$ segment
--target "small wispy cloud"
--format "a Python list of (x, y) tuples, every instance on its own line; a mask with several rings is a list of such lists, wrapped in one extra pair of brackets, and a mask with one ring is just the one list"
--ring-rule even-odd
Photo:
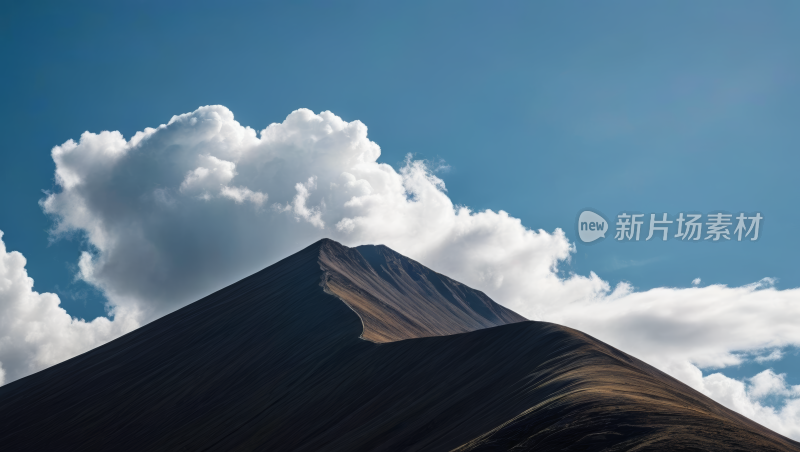
[(763, 355), (755, 357), (754, 360), (759, 363), (762, 363), (770, 361), (777, 361), (783, 358), (783, 352), (779, 349), (775, 349), (768, 355)]

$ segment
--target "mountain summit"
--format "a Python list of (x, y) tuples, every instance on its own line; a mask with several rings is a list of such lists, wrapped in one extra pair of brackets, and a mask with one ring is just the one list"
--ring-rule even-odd
[(477, 292), (383, 246), (346, 247), (330, 240), (323, 240), (259, 272), (103, 346), (0, 388), (0, 444), (3, 450), (116, 451), (168, 450), (363, 451), (502, 451), (743, 450), (800, 451), (800, 445), (733, 412), (652, 367), (583, 333), (555, 324), (528, 321)]

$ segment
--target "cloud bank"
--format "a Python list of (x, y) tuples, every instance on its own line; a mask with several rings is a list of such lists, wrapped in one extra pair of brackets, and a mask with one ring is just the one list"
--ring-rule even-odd
[[(660, 288), (638, 293), (625, 284), (613, 288), (595, 274), (558, 277), (555, 266), (569, 259), (574, 248), (560, 229), (550, 232), (529, 229), (504, 211), (476, 211), (452, 204), (443, 182), (422, 163), (409, 158), (399, 171), (379, 162), (380, 147), (367, 138), (367, 127), (359, 121), (347, 122), (329, 112), (316, 113), (302, 109), (259, 132), (239, 124), (224, 106), (209, 106), (171, 119), (167, 124), (143, 130), (127, 140), (118, 132), (84, 133), (78, 142), (71, 140), (53, 149), (58, 189), (41, 202), (43, 209), (55, 219), (54, 236), (78, 230), (92, 247), (79, 258), (79, 277), (106, 293), (115, 320), (85, 323), (71, 320), (58, 328), (95, 330), (94, 344), (102, 343), (130, 325), (148, 322), (260, 269), (324, 236), (351, 246), (367, 243), (382, 243), (438, 271), (486, 292), (495, 300), (532, 319), (553, 321), (580, 329), (658, 367), (726, 405), (786, 435), (800, 438), (799, 390), (786, 385), (784, 376), (764, 372), (746, 381), (733, 380), (720, 373), (703, 376), (700, 367), (725, 368), (756, 355), (778, 360), (781, 347), (800, 344), (800, 289), (777, 291), (768, 279), (743, 287), (710, 286), (680, 289)], [(36, 353), (22, 350), (14, 362), (0, 355), (4, 366), (18, 376), (50, 364), (22, 359)], [(54, 294), (35, 294), (56, 303)], [(50, 349), (45, 341), (33, 349)], [(57, 355), (64, 360), (72, 352)]]

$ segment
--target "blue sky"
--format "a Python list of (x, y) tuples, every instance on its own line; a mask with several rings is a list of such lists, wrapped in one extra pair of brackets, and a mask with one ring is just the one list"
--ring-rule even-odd
[[(2, 132), (4, 140), (0, 163), (0, 225), (8, 249), (23, 252), (37, 291), (57, 293), (70, 315), (89, 319), (105, 314), (103, 293), (75, 279), (78, 255), (89, 246), (80, 234), (50, 243), (48, 232), (53, 223), (38, 204), (45, 190), (56, 190), (50, 149), (87, 131), (118, 130), (126, 137), (202, 105), (221, 104), (232, 110), (240, 123), (260, 130), (299, 108), (332, 111), (346, 121), (361, 120), (369, 129), (369, 138), (381, 146), (381, 161), (400, 169), (408, 152), (421, 159), (446, 161), (451, 170), (439, 173), (453, 201), (477, 209), (505, 210), (531, 229), (562, 229), (576, 242), (575, 217), (586, 206), (600, 211), (613, 222), (617, 213), (760, 212), (764, 218), (758, 242), (697, 243), (661, 242), (618, 243), (608, 239), (591, 246), (579, 244), (570, 264), (561, 269), (587, 275), (591, 270), (612, 284), (626, 280), (641, 291), (655, 287), (689, 287), (695, 277), (707, 284), (739, 286), (772, 276), (780, 290), (799, 287), (797, 183), (800, 102), (800, 5), (794, 2), (480, 2), (293, 2), (288, 6), (262, 2), (128, 2), (109, 3), (19, 2), (7, 5), (0, 21)], [(729, 376), (749, 376), (766, 366), (787, 374), (791, 384), (800, 384), (800, 356), (791, 348), (782, 360), (728, 369)]]

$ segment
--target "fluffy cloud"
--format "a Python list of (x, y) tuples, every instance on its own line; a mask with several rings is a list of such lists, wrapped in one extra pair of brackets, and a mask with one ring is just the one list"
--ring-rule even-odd
[(787, 425), (800, 425), (793, 389), (782, 392), (783, 409), (760, 405), (764, 376), (742, 383), (717, 374), (704, 377), (698, 366), (721, 368), (741, 362), (745, 355), (800, 344), (800, 289), (778, 291), (766, 280), (744, 287), (707, 286), (681, 289), (661, 288), (637, 293), (625, 284), (613, 288), (595, 274), (558, 277), (555, 266), (569, 258), (574, 248), (561, 231), (531, 230), (503, 211), (475, 211), (452, 204), (444, 184), (421, 162), (409, 159), (399, 171), (377, 161), (381, 148), (367, 138), (367, 127), (359, 121), (347, 122), (329, 112), (294, 111), (283, 121), (258, 132), (235, 121), (232, 112), (221, 106), (209, 106), (171, 119), (168, 124), (146, 129), (126, 141), (119, 132), (84, 133), (78, 142), (69, 141), (52, 149), (60, 191), (48, 195), (41, 205), (55, 219), (54, 236), (74, 230), (84, 234), (92, 248), (79, 258), (80, 277), (104, 291), (112, 308), (139, 322), (147, 322), (270, 264), (319, 238), (330, 237), (349, 245), (379, 242), (487, 293), (496, 300), (530, 318), (553, 321), (581, 329), (655, 365), (756, 420), (787, 434), (800, 435)]
[(209, 155), (205, 155), (198, 158), (203, 166), (199, 166), (193, 170), (189, 171), (180, 186), (179, 191), (183, 193), (200, 193), (203, 199), (209, 199), (213, 193), (221, 188), (225, 189), (236, 190), (226, 186), (227, 183), (231, 181), (236, 174), (235, 169), (236, 165), (232, 162), (225, 161)]
[(779, 349), (772, 350), (768, 355), (755, 356), (754, 360), (759, 363), (762, 363), (770, 361), (777, 361), (783, 359), (783, 352)]
[[(767, 370), (744, 382), (732, 379), (718, 372), (704, 377), (700, 368), (724, 368), (742, 363), (755, 354), (754, 361), (763, 362), (782, 359), (781, 347), (797, 344), (800, 339), (797, 323), (800, 318), (800, 289), (776, 290), (771, 279), (766, 279), (754, 284), (734, 288), (718, 285), (701, 288), (658, 288), (643, 292), (632, 292), (628, 286), (622, 285), (613, 292), (592, 299), (588, 298), (566, 305), (552, 304), (543, 317), (582, 330), (657, 367), (730, 408), (776, 431), (796, 439), (800, 438), (800, 387), (788, 388), (783, 377)], [(765, 349), (770, 350), (769, 355), (758, 354)], [(766, 402), (766, 396), (774, 396)]]
[(7, 252), (0, 230), (0, 384), (17, 379), (89, 350), (138, 327), (138, 323), (132, 313), (118, 313), (111, 322), (108, 318), (98, 318), (90, 322), (72, 318), (60, 305), (58, 295), (47, 293), (41, 294), (33, 291), (33, 280), (28, 276), (25, 268), (26, 260), (20, 252)]
[(683, 376), (681, 368), (686, 361), (703, 368), (721, 368), (742, 363), (747, 357), (741, 352), (774, 349), (771, 355), (760, 359), (780, 359), (779, 348), (798, 343), (800, 339), (797, 322), (800, 317), (800, 289), (775, 290), (770, 279), (753, 284), (732, 288), (720, 285), (687, 289), (658, 288), (643, 292), (631, 292), (629, 287), (622, 285), (613, 293), (591, 299), (584, 299), (567, 305), (553, 304), (545, 314), (546, 318), (586, 331), (634, 355), (647, 358), (649, 362), (687, 381), (690, 376)]
[[(705, 393), (724, 405), (785, 435), (796, 439), (800, 437), (800, 385), (791, 386), (786, 383), (785, 374), (776, 374), (771, 370), (766, 370), (743, 382), (729, 378), (720, 373), (715, 373), (703, 378), (703, 389)], [(777, 408), (761, 402), (771, 397), (784, 399), (782, 406)]]

